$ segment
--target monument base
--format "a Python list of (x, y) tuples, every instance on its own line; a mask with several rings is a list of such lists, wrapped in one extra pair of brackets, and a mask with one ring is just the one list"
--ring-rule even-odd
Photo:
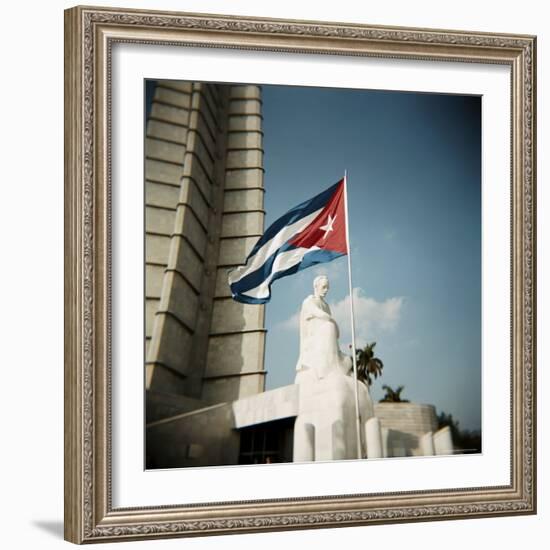
[(361, 382), (355, 382), (354, 378), (336, 370), (320, 380), (311, 369), (298, 371), (295, 382), (298, 386), (298, 411), (294, 432), (294, 462), (351, 459), (357, 459), (357, 441), (355, 395), (354, 384), (357, 384), (360, 416), (361, 459), (367, 456), (366, 422), (374, 416), (374, 408), (367, 386)]

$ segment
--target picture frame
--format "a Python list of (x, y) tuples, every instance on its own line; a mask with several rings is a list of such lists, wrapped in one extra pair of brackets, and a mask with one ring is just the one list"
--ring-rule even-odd
[[(65, 539), (76, 543), (101, 542), (388, 523), (486, 517), (536, 513), (536, 276), (536, 38), (531, 36), (294, 21), (105, 8), (77, 7), (65, 11), (65, 488)], [(500, 65), (510, 69), (510, 301), (510, 483), (499, 485), (390, 491), (367, 493), (325, 494), (173, 504), (169, 502), (131, 507), (113, 506), (113, 436), (112, 414), (116, 397), (113, 392), (112, 273), (113, 179), (111, 99), (117, 81), (113, 77), (113, 47), (129, 43), (153, 47), (178, 47), (263, 52), (369, 58), (414, 60), (424, 63), (437, 62)]]

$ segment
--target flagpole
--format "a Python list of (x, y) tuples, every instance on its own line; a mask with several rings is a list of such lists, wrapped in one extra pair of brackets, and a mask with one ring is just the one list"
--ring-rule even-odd
[(353, 297), (352, 277), (351, 258), (351, 246), (349, 234), (349, 220), (348, 209), (347, 186), (347, 170), (345, 170), (344, 177), (344, 195), (346, 238), (347, 244), (348, 272), (350, 303), (351, 328), (352, 342), (352, 356), (354, 376), (355, 403), (356, 419), (357, 458), (362, 459), (361, 444), (361, 429), (359, 408), (358, 389), (357, 367), (356, 356), (355, 331)]

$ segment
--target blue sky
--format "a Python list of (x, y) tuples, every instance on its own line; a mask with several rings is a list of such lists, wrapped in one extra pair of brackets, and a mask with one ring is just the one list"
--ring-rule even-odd
[[(262, 86), (263, 110), (266, 227), (289, 209), (335, 183), (347, 168), (357, 338), (359, 343), (377, 341), (376, 353), (384, 362), (383, 376), (370, 388), (374, 400), (383, 396), (382, 383), (393, 387), (404, 385), (403, 397), (416, 402), (431, 403), (459, 420), (461, 428), (480, 429), (481, 405), (481, 98), (470, 96), (272, 86)], [(266, 348), (267, 390), (293, 383), (299, 343), (297, 316), (302, 300), (310, 293), (312, 280), (319, 273), (328, 273), (331, 285), (327, 299), (341, 328), (341, 347), (345, 350), (351, 341), (348, 307), (347, 261), (345, 257), (274, 282), (272, 300), (266, 307)]]

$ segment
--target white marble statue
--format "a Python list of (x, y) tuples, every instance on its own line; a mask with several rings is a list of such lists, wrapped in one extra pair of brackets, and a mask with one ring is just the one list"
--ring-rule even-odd
[(300, 314), (300, 355), (296, 366), (297, 372), (295, 382), (299, 387), (298, 412), (294, 429), (294, 461), (315, 461), (357, 458), (357, 425), (355, 403), (355, 387), (357, 387), (360, 417), (361, 456), (375, 456), (376, 447), (374, 443), (368, 451), (368, 434), (373, 431), (372, 427), (367, 431), (367, 423), (374, 415), (373, 405), (367, 386), (353, 377), (352, 358), (342, 353), (339, 347), (339, 328), (324, 298), (329, 290), (329, 282), (327, 276), (321, 276), (314, 279), (314, 294), (307, 297), (303, 302)]
[(322, 275), (315, 278), (313, 283), (314, 293), (303, 301), (300, 314), (300, 353), (296, 368), (297, 372), (296, 383), (300, 383), (303, 378), (314, 374), (317, 379), (323, 379), (333, 371), (338, 370), (344, 374), (348, 374), (352, 368), (351, 358), (343, 354), (339, 347), (339, 329), (329, 307), (324, 298), (329, 290), (329, 282), (328, 277)]

